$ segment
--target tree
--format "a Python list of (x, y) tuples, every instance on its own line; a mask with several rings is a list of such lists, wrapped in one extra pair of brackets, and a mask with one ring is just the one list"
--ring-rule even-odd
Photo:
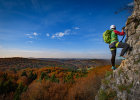
[(59, 83), (59, 79), (57, 78), (56, 78), (55, 74), (53, 74), (50, 79), (50, 81), (54, 82)]
[(8, 75), (9, 74), (5, 73), (3, 75), (2, 74), (3, 80), (7, 80)]
[(14, 84), (10, 79), (6, 81), (2, 80), (4, 81), (0, 81), (0, 94), (3, 94), (8, 93), (14, 91), (15, 91), (15, 90), (17, 86), (18, 85)]
[(34, 75), (33, 71), (30, 71), (29, 78), (28, 76), (29, 80), (29, 84), (30, 83), (37, 78), (37, 74), (35, 73)]
[(18, 86), (14, 95), (14, 100), (20, 100), (20, 96), (24, 89), (24, 87), (21, 82)]
[(26, 76), (27, 78), (27, 74), (25, 70), (24, 70), (21, 75), (22, 76)]
[(75, 82), (74, 79), (73, 75), (74, 76), (73, 72), (70, 73), (70, 74), (70, 75), (65, 76), (64, 79), (64, 83), (68, 82), (69, 83), (74, 83)]
[(125, 5), (117, 10), (116, 12), (115, 10), (115, 14), (117, 14), (124, 11), (128, 11), (128, 13), (132, 13), (134, 8), (134, 3), (132, 1), (132, 3)]
[(41, 74), (40, 79), (43, 80), (43, 78), (47, 75), (43, 72), (41, 72)]

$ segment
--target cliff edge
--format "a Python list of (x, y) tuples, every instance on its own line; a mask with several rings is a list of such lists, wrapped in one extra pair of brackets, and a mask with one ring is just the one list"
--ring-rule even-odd
[(140, 0), (134, 0), (134, 10), (132, 14), (128, 19), (126, 23), (126, 27), (125, 28), (128, 38), (127, 43), (133, 48), (132, 51), (128, 51), (126, 56), (127, 58), (127, 59), (122, 61), (121, 64), (118, 69), (117, 69), (112, 72), (107, 72), (106, 76), (104, 80), (102, 80), (102, 84), (100, 90), (99, 90), (97, 95), (95, 98), (95, 100), (140, 100)]

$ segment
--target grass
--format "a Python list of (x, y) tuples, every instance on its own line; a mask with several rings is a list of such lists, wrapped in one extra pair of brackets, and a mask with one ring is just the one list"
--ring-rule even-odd
[(108, 77), (113, 74), (113, 71), (106, 71), (105, 77)]
[(110, 83), (110, 80), (106, 80), (104, 79), (103, 78), (102, 83), (106, 85)]
[(140, 62), (140, 59), (136, 61), (133, 63), (138, 64)]
[(134, 70), (137, 75), (139, 74), (139, 71), (138, 70)]
[(99, 96), (98, 94), (99, 100), (114, 100), (114, 99), (117, 95), (116, 91), (115, 91), (111, 89), (106, 90), (106, 91), (101, 89), (99, 92)]
[(120, 74), (124, 71), (123, 70), (121, 67), (118, 72), (120, 76)]
[(127, 89), (127, 86), (123, 84), (119, 85), (118, 86), (119, 91), (121, 91), (121, 92)]
[(121, 91), (121, 92), (125, 90), (128, 92), (126, 93), (130, 93), (130, 89), (133, 87), (133, 83), (129, 84), (131, 85), (126, 85), (122, 84), (118, 86), (119, 91)]
[(99, 99), (100, 100), (107, 100), (108, 96), (106, 92), (105, 91), (101, 89), (99, 92), (99, 97), (98, 95)]

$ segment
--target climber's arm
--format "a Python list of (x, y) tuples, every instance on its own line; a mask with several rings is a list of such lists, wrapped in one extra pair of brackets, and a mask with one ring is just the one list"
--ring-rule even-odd
[(124, 35), (125, 33), (123, 29), (122, 32), (120, 32), (116, 30), (114, 30), (115, 34), (120, 35)]

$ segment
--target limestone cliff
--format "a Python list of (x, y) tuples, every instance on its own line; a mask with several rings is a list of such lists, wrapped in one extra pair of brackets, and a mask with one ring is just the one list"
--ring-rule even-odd
[(134, 10), (132, 14), (128, 19), (126, 23), (126, 27), (125, 29), (128, 36), (128, 38), (127, 43), (133, 48), (132, 51), (127, 52), (127, 59), (122, 61), (122, 62), (119, 68), (116, 70), (112, 72), (107, 72), (105, 79), (102, 82), (102, 84), (97, 96), (94, 98), (97, 100), (140, 100), (140, 0), (134, 0)]

